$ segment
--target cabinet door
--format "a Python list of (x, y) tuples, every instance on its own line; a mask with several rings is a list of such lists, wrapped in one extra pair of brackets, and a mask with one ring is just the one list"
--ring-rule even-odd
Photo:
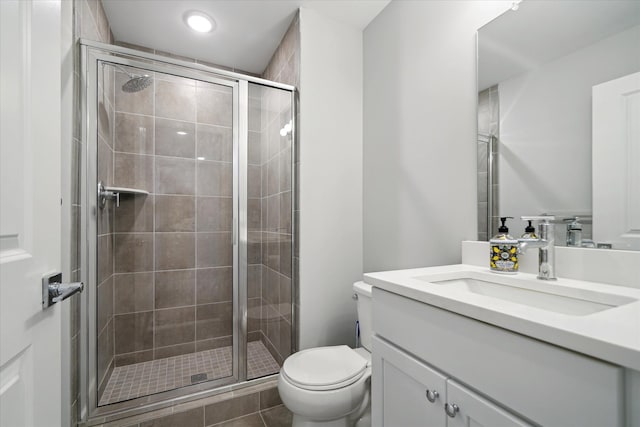
[(372, 405), (373, 409), (373, 426), (400, 427), (446, 427), (446, 415), (444, 411), (444, 403), (446, 399), (446, 377), (424, 364), (386, 342), (374, 336), (373, 351), (373, 379), (372, 383), (373, 391)]
[(450, 378), (447, 382), (447, 396), (446, 407), (448, 418), (446, 427), (531, 427), (531, 425), (497, 406), (486, 399), (466, 388)]

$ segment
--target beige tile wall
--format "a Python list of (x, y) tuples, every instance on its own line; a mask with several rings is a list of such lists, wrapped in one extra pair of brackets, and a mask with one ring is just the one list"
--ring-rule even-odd
[(263, 78), (274, 81), (291, 85), (299, 88), (300, 36), (299, 13), (293, 20), (278, 47), (274, 53), (268, 65), (262, 74)]

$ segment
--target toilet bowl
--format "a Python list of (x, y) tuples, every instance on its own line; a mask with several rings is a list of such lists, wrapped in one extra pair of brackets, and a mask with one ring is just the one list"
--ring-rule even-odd
[(370, 349), (371, 287), (358, 281), (354, 286), (360, 324), (360, 336), (364, 347), (352, 349), (345, 345), (313, 348), (301, 351), (288, 357), (283, 364), (278, 380), (278, 389), (283, 403), (293, 414), (293, 427), (370, 427), (370, 394), (371, 356), (366, 347)]

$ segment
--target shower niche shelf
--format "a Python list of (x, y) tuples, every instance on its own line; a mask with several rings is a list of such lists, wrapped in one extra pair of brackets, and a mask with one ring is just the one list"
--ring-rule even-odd
[(145, 190), (132, 188), (120, 187), (104, 186), (102, 182), (98, 182), (98, 199), (99, 205), (101, 209), (105, 207), (108, 200), (115, 200), (117, 208), (120, 204), (120, 196), (145, 196), (149, 194), (149, 192)]

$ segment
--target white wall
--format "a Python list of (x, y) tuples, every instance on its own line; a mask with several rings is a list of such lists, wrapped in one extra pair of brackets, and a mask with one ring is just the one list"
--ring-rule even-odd
[(300, 300), (299, 349), (323, 345), (354, 344), (353, 331), (356, 317), (351, 287), (353, 282), (361, 279), (362, 275), (362, 32), (303, 8), (300, 13), (301, 48), (300, 79), (300, 110), (301, 114), (300, 137), (300, 237), (299, 296)]
[[(594, 85), (620, 77), (640, 70), (640, 58), (637, 47), (640, 36), (640, 26), (636, 26), (558, 59), (545, 64), (537, 69), (499, 83), (500, 113), (499, 180), (500, 184), (500, 215), (519, 217), (523, 215), (535, 215), (546, 212), (564, 215), (584, 213), (590, 216), (592, 209), (591, 126), (592, 116), (591, 89)], [(520, 221), (512, 221), (511, 235), (521, 235), (524, 231), (524, 224)]]
[(392, 1), (364, 31), (364, 272), (455, 263), (460, 262), (460, 241), (476, 238), (476, 105), (477, 99), (476, 76), (476, 30), (508, 8), (512, 2), (466, 1)]

